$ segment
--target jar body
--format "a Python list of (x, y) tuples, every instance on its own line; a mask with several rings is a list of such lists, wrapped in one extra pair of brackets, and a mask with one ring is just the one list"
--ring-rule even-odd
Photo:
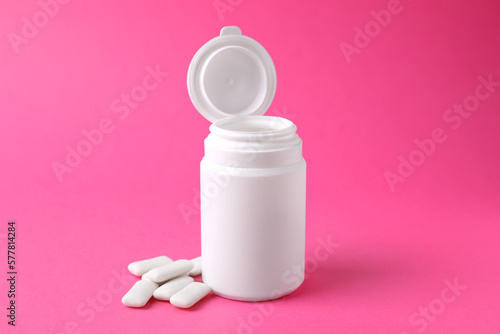
[[(260, 301), (273, 299), (289, 294), (299, 287), (304, 278), (305, 240), (306, 168), (306, 164), (301, 155), (301, 141), (295, 133), (295, 127), (292, 122), (293, 130), (283, 135), (275, 128), (260, 127), (256, 130), (243, 127), (244, 140), (230, 138), (232, 145), (225, 145), (213, 132), (205, 142), (205, 156), (201, 163), (201, 224), (203, 281), (211, 287), (214, 293), (227, 298), (245, 301)], [(269, 121), (268, 116), (259, 116), (265, 122)], [(279, 142), (270, 149), (269, 142)], [(231, 131), (241, 132), (241, 128), (237, 127)], [(251, 131), (258, 134), (252, 139)], [(271, 135), (276, 130), (278, 135)]]

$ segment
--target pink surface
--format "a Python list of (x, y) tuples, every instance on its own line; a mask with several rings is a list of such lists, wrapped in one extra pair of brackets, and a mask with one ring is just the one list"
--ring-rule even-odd
[[(50, 0), (40, 1), (51, 15), (44, 15), (38, 1), (3, 1), (0, 5), (0, 232), (0, 306), (2, 310), (0, 332), (33, 333), (415, 333), (500, 333), (499, 243), (500, 223), (500, 82), (500, 5), (494, 1), (329, 1), (247, 1), (243, 0), (171, 1), (73, 1), (55, 7)], [(119, 300), (136, 279), (124, 271), (128, 262), (164, 254), (176, 259), (197, 257), (200, 252), (199, 212), (195, 206), (203, 144), (210, 124), (193, 109), (186, 90), (186, 73), (190, 60), (201, 45), (216, 35), (223, 25), (236, 25), (267, 48), (277, 67), (278, 90), (269, 114), (285, 116), (297, 124), (308, 166), (307, 241), (306, 282), (293, 294), (277, 301), (257, 304), (231, 301), (213, 295), (190, 310), (177, 309), (167, 302), (150, 302), (143, 310), (124, 307)], [(7, 222), (13, 218), (17, 222), (16, 249), (16, 328), (7, 325)], [(84, 151), (85, 157), (66, 160), (68, 149)], [(87, 145), (85, 132), (95, 143)]]

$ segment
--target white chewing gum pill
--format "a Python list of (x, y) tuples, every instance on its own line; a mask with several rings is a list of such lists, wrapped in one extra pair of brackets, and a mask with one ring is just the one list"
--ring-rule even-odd
[(135, 262), (129, 264), (128, 266), (128, 270), (133, 274), (137, 276), (141, 276), (152, 269), (159, 267), (168, 263), (172, 262), (172, 260), (166, 256), (159, 256), (154, 258), (153, 258)]
[(202, 272), (201, 256), (190, 260), (192, 261), (194, 265), (193, 269), (189, 272), (189, 275), (194, 276), (200, 275)]
[(209, 286), (203, 283), (199, 282), (192, 282), (181, 290), (173, 295), (170, 299), (171, 304), (177, 307), (184, 308), (188, 308), (192, 306), (208, 294), (212, 290)]
[(132, 287), (125, 295), (122, 299), (122, 303), (127, 306), (134, 307), (141, 307), (145, 305), (152, 296), (154, 292), (158, 287), (158, 285), (151, 281), (144, 280), (140, 280), (135, 283)]
[(176, 293), (185, 287), (189, 284), (195, 280), (189, 276), (180, 276), (168, 281), (163, 285), (156, 289), (153, 294), (154, 298), (167, 301)]
[[(148, 276), (149, 272), (148, 271), (146, 274), (142, 275), (141, 279), (145, 280), (154, 281)], [(158, 282), (154, 282), (156, 283), (160, 286), (161, 286), (170, 280), (171, 280), (170, 278), (164, 281)], [(176, 278), (178, 277), (189, 276), (189, 272), (186, 272), (182, 274), (176, 277)]]
[(193, 269), (194, 265), (191, 261), (187, 260), (178, 260), (153, 269), (151, 270), (145, 275), (147, 279), (156, 282), (163, 282), (173, 278), (184, 274), (189, 272)]
[(149, 272), (145, 273), (147, 274), (142, 275), (141, 279), (144, 280), (150, 281), (155, 283), (159, 285), (157, 286), (160, 286), (169, 281), (167, 280), (159, 282), (156, 282), (154, 281), (148, 276)]

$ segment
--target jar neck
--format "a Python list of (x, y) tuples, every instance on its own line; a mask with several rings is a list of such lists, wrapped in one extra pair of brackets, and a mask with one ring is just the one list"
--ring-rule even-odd
[(302, 141), (296, 133), (296, 127), (294, 123), (284, 118), (271, 116), (234, 116), (217, 121), (210, 126), (210, 134), (205, 140), (205, 158), (215, 163), (225, 166), (251, 168), (262, 168), (277, 167), (294, 164), (302, 159)]

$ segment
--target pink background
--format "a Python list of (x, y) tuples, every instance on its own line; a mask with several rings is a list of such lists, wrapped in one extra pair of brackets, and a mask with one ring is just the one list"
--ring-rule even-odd
[[(52, 9), (52, 17), (43, 14), (37, 0), (0, 2), (0, 286), (1, 332), (13, 329), (7, 325), (6, 241), (7, 221), (17, 221), (17, 333), (197, 333), (500, 333), (500, 248), (500, 157), (500, 87), (478, 88), (483, 100), (474, 106), (478, 76), (500, 82), (500, 4), (496, 1), (401, 0), (399, 6), (391, 1), (269, 1), (257, 0), (155, 1), (151, 0), (73, 1)], [(123, 271), (129, 262), (164, 254), (175, 259), (197, 257), (200, 253), (199, 214), (192, 201), (198, 191), (199, 165), (209, 124), (192, 106), (186, 90), (186, 72), (192, 56), (209, 39), (216, 36), (223, 25), (239, 25), (243, 33), (259, 41), (271, 53), (277, 69), (278, 89), (269, 114), (285, 116), (297, 124), (308, 166), (307, 239), (306, 282), (294, 294), (273, 302), (258, 304), (230, 301), (213, 295), (187, 311), (153, 300), (143, 309), (126, 308), (119, 300), (136, 279)], [(101, 122), (112, 122), (101, 142), (59, 181), (52, 163), (65, 163), (68, 146), (74, 149), (86, 138), (82, 131), (96, 129)], [(121, 94), (140, 94), (148, 66), (169, 73), (126, 115)], [(385, 172), (397, 173), (401, 157), (419, 164), (391, 187)], [(429, 138), (437, 127), (441, 141), (425, 157), (414, 141)], [(396, 12), (381, 28), (370, 12), (389, 8)], [(446, 110), (465, 101), (472, 110), (468, 119)], [(356, 27), (366, 28), (372, 37), (355, 39)], [(346, 57), (340, 47), (357, 43), (357, 51)], [(22, 28), (35, 15), (38, 31)], [(329, 240), (335, 244), (331, 254), (319, 246)], [(461, 286), (454, 294), (447, 286), (455, 281)], [(180, 208), (190, 207), (192, 214), (182, 216)], [(219, 14), (213, 5), (226, 6)]]

